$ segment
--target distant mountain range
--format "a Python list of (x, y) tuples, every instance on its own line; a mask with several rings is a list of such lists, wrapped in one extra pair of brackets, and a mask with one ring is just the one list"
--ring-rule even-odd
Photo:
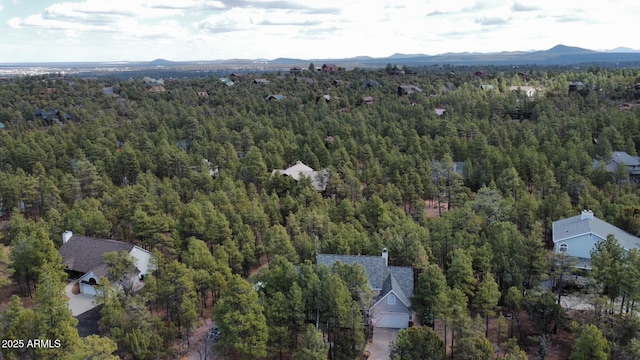
[(48, 66), (53, 68), (72, 65), (77, 68), (97, 66), (101, 67), (136, 68), (163, 68), (201, 66), (214, 66), (222, 68), (230, 68), (263, 70), (270, 69), (285, 69), (289, 67), (298, 67), (306, 69), (310, 63), (320, 66), (325, 63), (333, 63), (342, 67), (383, 67), (389, 64), (400, 66), (421, 66), (445, 64), (473, 66), (486, 65), (554, 65), (592, 64), (605, 65), (630, 64), (634, 66), (640, 66), (640, 50), (624, 47), (598, 51), (563, 45), (557, 45), (547, 50), (539, 51), (509, 51), (490, 53), (465, 52), (461, 53), (447, 53), (435, 55), (396, 53), (387, 57), (376, 58), (367, 56), (359, 56), (350, 58), (336, 59), (327, 58), (321, 59), (278, 58), (270, 60), (266, 59), (234, 59), (191, 61), (171, 61), (164, 59), (158, 59), (147, 62), (134, 62), (130, 61), (79, 63), (78, 62), (60, 63), (0, 64), (0, 68), (5, 68), (32, 65)]
[[(619, 63), (640, 62), (640, 51), (625, 47), (621, 47), (610, 50), (598, 51), (563, 45), (557, 45), (547, 50), (539, 51), (520, 51), (492, 53), (448, 53), (435, 55), (417, 54), (408, 54), (396, 53), (388, 57), (376, 58), (365, 56), (359, 56), (350, 58), (336, 59), (327, 58), (321, 59), (311, 59), (279, 58), (271, 60), (261, 60), (260, 63), (274, 65), (306, 67), (312, 61), (317, 67), (324, 63), (334, 63), (340, 66), (348, 67), (355, 66), (385, 66), (389, 63), (400, 66), (404, 65), (411, 66), (442, 64), (467, 65), (522, 65), (526, 64), (547, 65), (563, 65), (593, 63), (591, 64), (605, 63), (614, 64)], [(244, 63), (250, 62), (244, 59)], [(234, 61), (225, 61), (229, 63)]]
[[(315, 59), (309, 60), (315, 63), (320, 62), (331, 62), (344, 66), (355, 63), (373, 66), (384, 66), (389, 63), (397, 65), (405, 65), (409, 66), (441, 64), (470, 65), (522, 65), (526, 64), (549, 65), (565, 65), (590, 63), (594, 64), (601, 63), (608, 63), (613, 64), (631, 62), (640, 62), (640, 51), (629, 48), (619, 48), (603, 51), (596, 51), (582, 48), (563, 45), (557, 45), (547, 50), (539, 51), (522, 51), (491, 53), (448, 53), (436, 55), (414, 54), (403, 54), (397, 53), (385, 58), (369, 58), (361, 57), (346, 59)], [(295, 62), (294, 59), (288, 59), (288, 62)], [(299, 59), (300, 64), (306, 61)], [(271, 62), (277, 63), (279, 58)]]

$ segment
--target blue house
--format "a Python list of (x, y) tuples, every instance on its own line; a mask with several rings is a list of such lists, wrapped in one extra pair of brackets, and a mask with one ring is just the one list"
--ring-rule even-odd
[(554, 251), (557, 253), (564, 253), (578, 259), (577, 267), (583, 269), (591, 269), (590, 259), (591, 253), (597, 243), (605, 240), (608, 235), (613, 235), (621, 246), (627, 251), (634, 249), (640, 249), (640, 238), (632, 235), (594, 216), (593, 212), (589, 210), (585, 210), (579, 215), (553, 222), (553, 233)]

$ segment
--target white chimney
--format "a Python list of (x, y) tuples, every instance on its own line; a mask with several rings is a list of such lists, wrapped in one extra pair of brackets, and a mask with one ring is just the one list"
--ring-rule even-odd
[(71, 231), (67, 230), (62, 235), (63, 244), (68, 242), (69, 240), (73, 235), (73, 233)]
[(382, 257), (384, 260), (385, 267), (386, 266), (388, 266), (388, 252), (387, 248), (383, 248), (382, 253)]
[(591, 220), (594, 218), (593, 211), (591, 210), (583, 210), (581, 214), (581, 216), (580, 220)]

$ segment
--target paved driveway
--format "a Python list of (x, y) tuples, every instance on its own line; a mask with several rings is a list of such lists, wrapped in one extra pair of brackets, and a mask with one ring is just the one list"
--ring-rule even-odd
[(100, 307), (96, 307), (77, 316), (78, 323), (77, 327), (79, 335), (82, 337), (86, 337), (92, 335), (100, 335), (99, 327), (100, 313)]
[(368, 360), (390, 360), (390, 347), (392, 343), (396, 340), (398, 333), (400, 329), (374, 328), (373, 338), (373, 342), (366, 345), (365, 350), (368, 350), (370, 353)]
[(73, 294), (72, 290), (74, 285), (77, 281), (73, 281), (68, 283), (65, 289), (66, 296), (68, 297), (69, 301), (68, 303), (74, 317), (84, 313), (96, 307), (93, 303), (95, 299), (94, 297), (81, 294)]

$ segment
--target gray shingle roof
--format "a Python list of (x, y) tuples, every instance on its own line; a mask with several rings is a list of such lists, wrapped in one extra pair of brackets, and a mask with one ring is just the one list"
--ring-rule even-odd
[(329, 172), (325, 169), (317, 171), (306, 165), (300, 161), (297, 161), (296, 164), (286, 169), (278, 169), (272, 170), (271, 176), (278, 174), (289, 176), (298, 181), (303, 176), (310, 178), (312, 185), (316, 190), (321, 191), (325, 191), (329, 177)]
[(350, 265), (359, 264), (363, 267), (369, 279), (370, 287), (373, 289), (382, 289), (384, 278), (384, 260), (382, 257), (370, 256), (346, 255), (324, 254), (319, 254), (317, 257), (317, 265), (324, 264), (331, 268), (335, 262), (340, 261), (344, 264)]
[(265, 100), (276, 100), (281, 101), (286, 99), (286, 96), (281, 94), (270, 94), (265, 97)]
[(579, 215), (553, 222), (553, 239), (554, 243), (562, 240), (583, 234), (592, 233), (604, 239), (609, 235), (613, 235), (621, 246), (628, 250), (635, 249), (640, 249), (640, 238), (632, 235), (594, 216), (591, 218), (581, 220), (582, 216)]
[(622, 163), (628, 166), (640, 166), (640, 160), (636, 157), (632, 156), (625, 152), (617, 151), (616, 151), (612, 153), (612, 159), (611, 157), (612, 162), (618, 164)]
[(602, 161), (606, 161), (605, 167), (608, 172), (614, 172), (619, 164), (623, 164), (628, 167), (640, 167), (640, 158), (627, 154), (629, 153), (618, 151), (614, 151), (610, 159), (602, 160), (593, 160), (592, 165), (594, 169), (598, 167)]
[(108, 252), (115, 251), (119, 252), (124, 251), (131, 252), (135, 245), (113, 240), (100, 239), (89, 237), (74, 235), (58, 249), (63, 261), (69, 270), (85, 273), (93, 270), (100, 271), (100, 267), (103, 263), (103, 254)]
[(414, 286), (413, 281), (413, 270), (409, 267), (387, 267), (388, 276), (386, 278), (379, 296), (382, 297), (392, 290), (405, 304), (410, 305), (410, 300), (413, 295), (413, 290)]
[(413, 295), (414, 284), (413, 273), (413, 269), (409, 267), (385, 266), (385, 260), (380, 256), (341, 255), (329, 254), (319, 254), (317, 257), (317, 264), (324, 264), (330, 267), (338, 261), (348, 265), (360, 264), (364, 269), (368, 276), (371, 289), (381, 289), (379, 297), (385, 296), (389, 291), (393, 290), (406, 304), (410, 304), (410, 300)]

